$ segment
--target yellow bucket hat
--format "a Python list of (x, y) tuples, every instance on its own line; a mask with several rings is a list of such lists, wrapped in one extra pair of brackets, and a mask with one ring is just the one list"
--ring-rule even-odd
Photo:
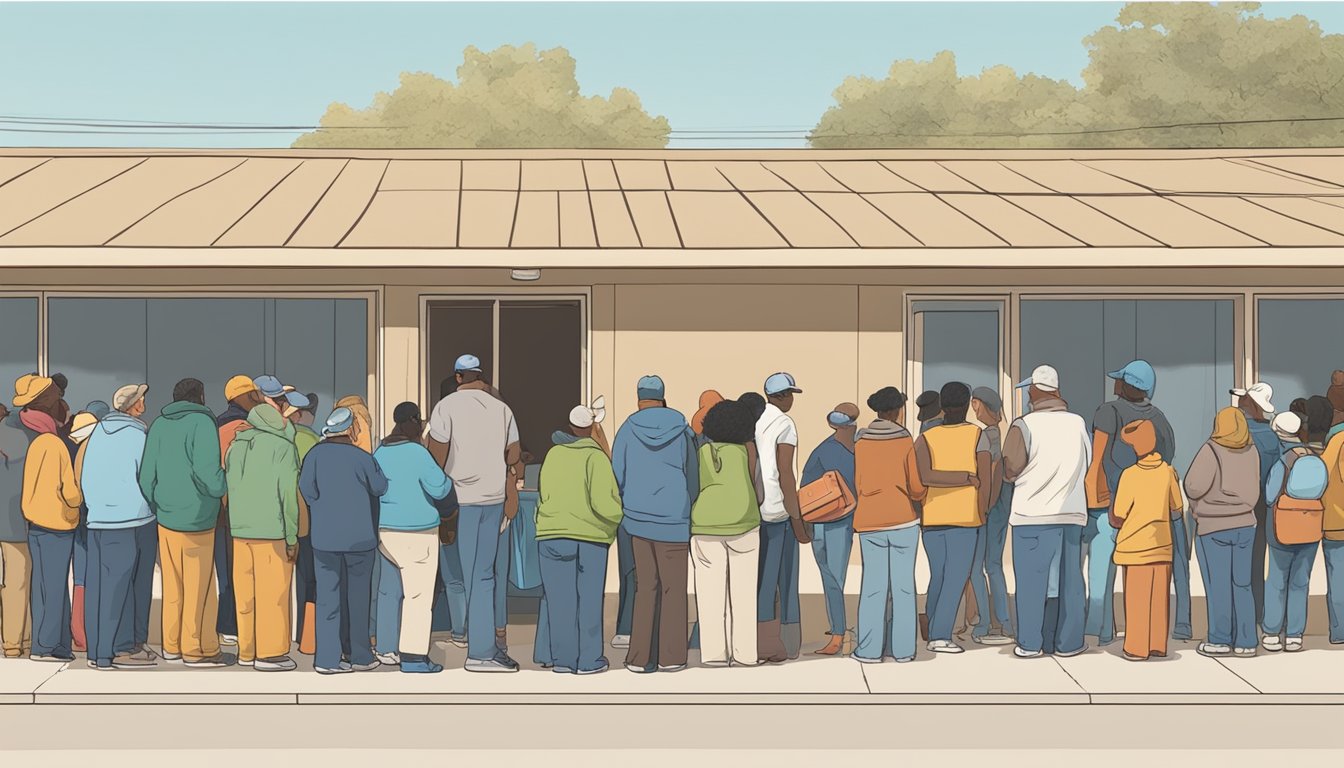
[(15, 407), (23, 408), (32, 402), (48, 388), (53, 384), (52, 379), (35, 374), (26, 374), (18, 379), (15, 383), (15, 395), (13, 403)]

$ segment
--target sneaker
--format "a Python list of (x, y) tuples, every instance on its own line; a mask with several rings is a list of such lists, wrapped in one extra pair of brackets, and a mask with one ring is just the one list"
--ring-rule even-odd
[(51, 663), (67, 663), (76, 660), (72, 654), (68, 656), (53, 654), (35, 654), (28, 656), (31, 661)]
[(857, 662), (863, 664), (881, 664), (884, 660), (881, 658), (872, 658), (860, 656), (855, 654), (851, 654), (851, 658)]
[(1288, 637), (1286, 640), (1284, 650), (1288, 652), (1299, 652), (1304, 650), (1303, 639), (1300, 637)]
[(351, 666), (354, 671), (359, 672), (365, 672), (374, 670), (380, 668), (383, 664), (376, 658), (370, 662), (365, 664), (352, 664)]
[(184, 661), (185, 666), (193, 668), (217, 668), (229, 666), (237, 662), (237, 658), (223, 653), (219, 653), (213, 656), (200, 659), (189, 660)]
[(427, 657), (423, 660), (412, 660), (399, 663), (400, 670), (405, 673), (428, 674), (437, 673), (443, 671), (443, 666), (431, 660)]
[(112, 667), (119, 669), (144, 669), (156, 666), (158, 664), (152, 659), (147, 659), (142, 656), (138, 656), (128, 653), (115, 656), (112, 662)]
[(1122, 655), (1125, 660), (1135, 662), (1140, 662), (1147, 661), (1148, 657), (1134, 655), (1127, 652), (1123, 652)]
[(1255, 657), (1257, 654), (1257, 650), (1254, 646), (1250, 648), (1236, 648), (1233, 650), (1233, 654), (1238, 657), (1246, 658)]
[(1284, 650), (1284, 644), (1281, 638), (1277, 635), (1265, 635), (1261, 640), (1261, 644), (1264, 649), (1269, 652), (1279, 652)]
[(450, 635), (449, 642), (454, 646), (460, 648), (468, 648), (468, 642), (466, 636)]
[[(488, 673), (509, 673), (519, 671), (516, 662), (511, 665), (498, 658), (493, 658), (486, 660), (469, 659), (465, 662), (464, 669), (469, 672)], [(553, 671), (559, 671), (560, 667), (556, 667)]]
[(558, 674), (574, 674), (574, 669), (568, 667), (562, 666), (552, 666), (551, 669), (552, 672)]
[(610, 644), (613, 648), (628, 648), (630, 644), (630, 635), (625, 635), (617, 634), (612, 637)]
[(973, 636), (972, 641), (978, 644), (992, 646), (1000, 646), (1014, 643), (1014, 639), (1004, 634), (992, 632), (982, 636)]
[(963, 647), (949, 640), (933, 640), (928, 643), (927, 650), (935, 653), (958, 654), (965, 652)]
[(239, 658), (236, 662), (238, 666), (243, 667), (253, 668), (255, 665), (255, 659), (245, 659)]
[(233, 646), (237, 646), (237, 636), (235, 635), (219, 633), (218, 637), (221, 645)]
[(652, 665), (642, 667), (637, 665), (626, 663), (624, 665), (627, 670), (633, 673), (640, 674), (649, 674), (654, 672), (658, 669), (656, 666)]
[(296, 662), (287, 656), (280, 656), (263, 659), (256, 659), (254, 663), (254, 667), (257, 671), (268, 672), (275, 672), (292, 671), (298, 668)]
[(915, 660), (915, 656), (911, 655), (911, 656), (900, 657), (895, 659), (896, 664), (903, 664), (912, 662)]
[(498, 651), (507, 654), (508, 648), (507, 636), (506, 631), (496, 630), (494, 643)]
[(323, 675), (330, 675), (350, 673), (354, 671), (352, 665), (348, 662), (342, 660), (336, 668), (315, 667), (316, 672)]
[(1225, 656), (1230, 655), (1232, 651), (1229, 645), (1221, 644), (1205, 643), (1198, 644), (1196, 650), (1199, 655), (1211, 657)]
[(687, 664), (678, 664), (676, 665), (662, 665), (658, 666), (658, 672), (671, 673), (679, 672), (687, 668)]
[(1075, 650), (1066, 652), (1064, 651), (1056, 651), (1053, 655), (1064, 658), (1071, 658), (1080, 655), (1089, 650), (1089, 646), (1085, 644)]
[(146, 660), (152, 662), (156, 662), (159, 656), (152, 649), (147, 646), (141, 645), (131, 652), (129, 655), (139, 660)]
[(158, 655), (166, 662), (171, 663), (177, 663), (182, 661), (182, 657), (181, 654), (174, 654), (161, 650)]
[(1028, 651), (1019, 645), (1014, 647), (1014, 655), (1019, 658), (1028, 659), (1039, 658), (1044, 656), (1044, 651), (1039, 649), (1032, 651)]
[(497, 653), (494, 660), (503, 664), (516, 672), (520, 667), (518, 663), (506, 653)]
[(581, 675), (592, 675), (607, 672), (610, 666), (609, 663), (606, 659), (600, 659), (600, 666), (590, 669), (580, 669), (576, 671), (576, 674)]
[(390, 652), (388, 653), (375, 653), (375, 656), (378, 661), (385, 665), (392, 666), (397, 666), (401, 664), (401, 660), (399, 654), (395, 652)]

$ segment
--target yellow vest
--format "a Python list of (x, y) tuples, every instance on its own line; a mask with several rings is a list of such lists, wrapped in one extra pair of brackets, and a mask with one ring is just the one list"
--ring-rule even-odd
[[(929, 449), (932, 469), (942, 471), (962, 471), (974, 474), (977, 470), (976, 450), (981, 434), (980, 428), (970, 423), (952, 425), (940, 425), (921, 434)], [(942, 526), (975, 527), (983, 524), (979, 511), (978, 497), (979, 489), (967, 486), (958, 488), (928, 487), (923, 505), (923, 526)]]
[(1341, 454), (1344, 450), (1344, 431), (1331, 438), (1321, 455), (1322, 460), (1327, 468), (1328, 480), (1322, 499), (1324, 506), (1324, 537), (1328, 540), (1344, 540), (1344, 480), (1341, 480), (1340, 466)]

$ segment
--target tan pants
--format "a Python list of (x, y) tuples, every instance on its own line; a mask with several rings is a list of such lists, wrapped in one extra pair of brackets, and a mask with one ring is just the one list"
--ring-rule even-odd
[(291, 590), (293, 566), (286, 557), (285, 540), (263, 540), (234, 538), (233, 583), (237, 608), (239, 661), (246, 662), (287, 656), (291, 648)]
[(1137, 566), (1123, 566), (1123, 585), (1125, 613), (1125, 636), (1123, 651), (1132, 656), (1147, 658), (1151, 655), (1163, 656), (1167, 655), (1169, 594), (1172, 577), (1172, 567), (1171, 562)]
[(0, 557), (3, 561), (3, 584), (0, 588), (0, 635), (3, 639), (3, 653), (6, 658), (16, 658), (28, 655), (31, 644), (30, 587), (32, 564), (27, 542), (0, 542)]
[(760, 536), (757, 529), (737, 536), (695, 535), (690, 539), (703, 664), (721, 666), (733, 662), (754, 666), (758, 660), (757, 625), (757, 591)]
[(219, 655), (220, 649), (217, 628), (218, 600), (214, 568), (214, 530), (190, 533), (174, 531), (159, 525), (159, 556), (162, 585), (162, 647), (166, 655), (181, 656), (184, 660), (194, 661)]
[(399, 571), (402, 585), (401, 622), (398, 646), (400, 652), (421, 655), (428, 655), (431, 630), (434, 593), (439, 561), (439, 542), (437, 529), (413, 532), (383, 530), (379, 531), (380, 551)]

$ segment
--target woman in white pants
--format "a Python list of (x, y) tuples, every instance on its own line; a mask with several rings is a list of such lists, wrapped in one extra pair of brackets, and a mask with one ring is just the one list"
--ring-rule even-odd
[(379, 527), (380, 553), (397, 568), (402, 582), (402, 597), (397, 661), (402, 671), (409, 673), (437, 673), (443, 668), (428, 657), (433, 601), (439, 561), (439, 512), (435, 502), (447, 497), (452, 487), (451, 482), (420, 441), (423, 425), (419, 408), (414, 403), (403, 402), (394, 409), (395, 429), (375, 452), (374, 457), (388, 480), (388, 490), (381, 500)]
[(702, 661), (706, 666), (757, 665), (756, 589), (757, 585), (760, 512), (754, 481), (757, 459), (754, 446), (755, 418), (750, 409), (736, 401), (724, 401), (713, 407), (704, 419), (704, 435), (709, 441), (698, 450), (700, 493), (691, 510), (691, 544)]

